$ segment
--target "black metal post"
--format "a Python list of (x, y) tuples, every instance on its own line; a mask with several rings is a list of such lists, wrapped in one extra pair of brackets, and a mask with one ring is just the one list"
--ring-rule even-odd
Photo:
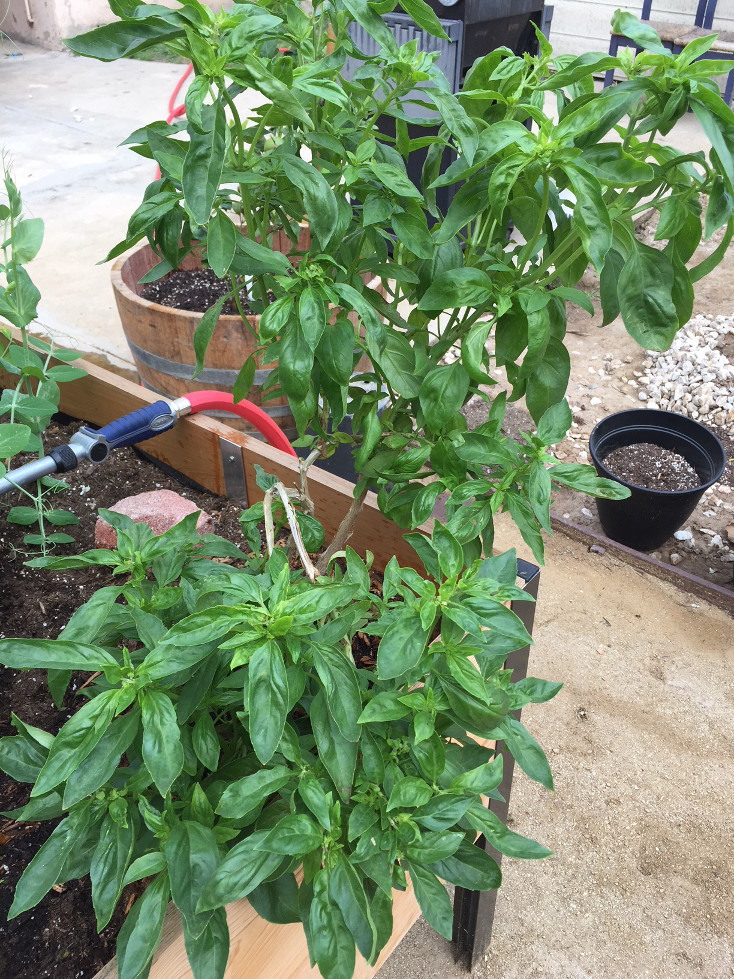
[[(497, 896), (497, 890), (485, 892), (471, 891), (456, 887), (454, 901), (453, 936), (456, 960), (470, 970), (474, 967), (490, 943)], [(515, 763), (512, 755), (504, 747), (504, 742), (498, 742), (495, 749), (498, 753), (504, 750), (503, 780), (498, 789), (505, 801), (490, 800), (489, 807), (502, 821), (506, 822)], [(525, 591), (537, 600), (541, 568), (518, 559), (518, 575), (525, 583)], [(509, 655), (505, 666), (513, 670), (513, 681), (527, 677), (530, 645)], [(518, 601), (511, 603), (511, 609), (520, 618), (528, 632), (532, 635), (536, 607), (535, 602)], [(501, 855), (488, 844), (484, 836), (480, 835), (475, 843), (501, 864)], [(522, 711), (518, 710), (511, 715), (519, 720)]]

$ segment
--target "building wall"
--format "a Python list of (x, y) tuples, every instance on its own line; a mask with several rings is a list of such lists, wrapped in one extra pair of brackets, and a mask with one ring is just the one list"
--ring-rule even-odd
[[(0, 30), (14, 39), (52, 49), (64, 48), (63, 38), (70, 37), (114, 20), (106, 0), (3, 0), (0, 4), (0, 9), (6, 8), (6, 13), (0, 24)], [(201, 0), (214, 10), (232, 5), (221, 0)], [(174, 8), (179, 5), (174, 0), (156, 0), (161, 4)]]
[[(556, 52), (578, 55), (593, 51), (607, 52), (609, 47), (611, 18), (618, 7), (640, 16), (643, 1), (622, 3), (617, 0), (549, 0), (554, 7), (550, 38)], [(651, 20), (672, 23), (681, 23), (693, 25), (697, 7), (697, 0), (652, 0)], [(734, 0), (719, 0), (713, 23), (713, 29), (734, 30)]]

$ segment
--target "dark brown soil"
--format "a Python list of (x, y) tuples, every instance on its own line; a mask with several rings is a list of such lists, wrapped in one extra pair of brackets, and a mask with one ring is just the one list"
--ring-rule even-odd
[(638, 443), (616, 449), (603, 458), (604, 466), (618, 478), (631, 485), (642, 488), (668, 492), (691, 490), (701, 485), (701, 481), (695, 470), (682, 455), (651, 443)]
[[(204, 312), (232, 290), (229, 279), (219, 279), (211, 268), (200, 270), (175, 270), (158, 281), (145, 285), (141, 293), (142, 298), (152, 302), (182, 310), (200, 312)], [(222, 313), (230, 315), (238, 315), (237, 306), (231, 299), (223, 305)], [(247, 304), (247, 294), (244, 288), (240, 290), (240, 297), (245, 313), (253, 312)]]

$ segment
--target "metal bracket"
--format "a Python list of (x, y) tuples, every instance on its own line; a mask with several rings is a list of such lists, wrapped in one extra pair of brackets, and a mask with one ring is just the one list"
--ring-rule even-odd
[(219, 440), (223, 474), (225, 483), (225, 490), (227, 498), (247, 506), (248, 501), (244, 467), (241, 447), (225, 438), (220, 436)]

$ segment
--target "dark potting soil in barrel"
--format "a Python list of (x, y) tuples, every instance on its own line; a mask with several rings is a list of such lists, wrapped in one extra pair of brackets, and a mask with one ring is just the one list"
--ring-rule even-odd
[[(181, 310), (199, 312), (204, 312), (232, 290), (230, 279), (219, 279), (212, 269), (175, 270), (163, 278), (145, 285), (140, 296), (149, 301)], [(227, 300), (222, 309), (223, 314), (237, 315), (238, 311), (233, 300)], [(253, 314), (247, 302), (247, 294), (244, 288), (239, 292), (245, 314)]]
[(695, 489), (702, 484), (696, 471), (683, 456), (675, 452), (650, 443), (639, 443), (615, 449), (603, 459), (604, 466), (618, 478), (636, 487), (669, 492)]

